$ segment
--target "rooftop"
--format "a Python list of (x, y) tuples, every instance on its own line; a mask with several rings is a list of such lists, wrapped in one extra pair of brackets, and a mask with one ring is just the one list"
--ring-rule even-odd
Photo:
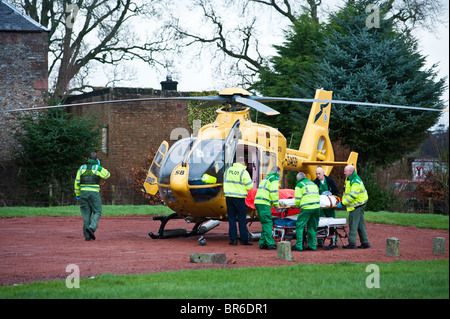
[(19, 10), (4, 0), (0, 0), (0, 32), (48, 32), (49, 30), (28, 16), (19, 11)]

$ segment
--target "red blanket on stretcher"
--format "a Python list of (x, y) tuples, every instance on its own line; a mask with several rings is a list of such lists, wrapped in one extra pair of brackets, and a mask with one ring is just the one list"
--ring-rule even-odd
[[(252, 190), (248, 191), (248, 195), (245, 202), (247, 206), (253, 209), (256, 209), (254, 203), (254, 201), (257, 189), (250, 189)], [(295, 191), (292, 189), (279, 189), (279, 198), (282, 199), (290, 199), (295, 197)], [(284, 212), (282, 216), (282, 212), (277, 212), (273, 206), (272, 209), (272, 215), (276, 217), (282, 217), (298, 214), (300, 211), (300, 209), (287, 209), (287, 214), (286, 216)]]

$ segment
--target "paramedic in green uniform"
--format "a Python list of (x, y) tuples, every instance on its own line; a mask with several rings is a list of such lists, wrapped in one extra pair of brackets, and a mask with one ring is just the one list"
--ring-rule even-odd
[[(322, 167), (318, 166), (316, 169), (316, 178), (313, 182), (318, 186), (319, 190), (319, 195), (333, 195), (338, 196), (338, 190), (336, 185), (334, 181), (331, 177), (325, 175)], [(334, 218), (336, 217), (334, 208), (322, 209), (321, 207), (319, 217), (330, 217)], [(335, 237), (331, 244), (335, 247), (337, 246), (337, 241)], [(323, 246), (323, 241), (321, 238), (318, 243), (318, 246), (321, 247)], [(330, 230), (330, 235), (335, 235), (335, 230), (334, 228)]]
[(106, 179), (110, 177), (110, 173), (104, 168), (100, 164), (97, 153), (92, 152), (89, 157), (86, 164), (83, 165), (78, 169), (74, 185), (75, 193), (77, 200), (80, 200), (80, 208), (83, 219), (83, 233), (86, 241), (94, 240), (96, 239), (94, 233), (98, 226), (98, 222), (102, 214), (102, 206), (99, 183), (101, 178)]
[[(296, 242), (292, 249), (294, 251), (312, 250), (315, 251), (317, 244), (317, 230), (319, 218), (320, 204), (319, 190), (316, 184), (310, 181), (302, 171), (297, 174), (297, 183), (295, 189), (295, 206), (302, 208), (298, 216), (296, 224)], [(307, 236), (308, 248), (304, 249), (303, 246), (303, 234), (305, 226), (307, 227)]]
[(260, 249), (266, 249), (273, 250), (277, 249), (272, 233), (273, 225), (271, 206), (279, 207), (279, 194), (278, 194), (280, 175), (280, 167), (275, 166), (269, 173), (260, 183), (257, 190), (254, 203), (258, 214), (262, 229), (261, 232), (261, 237), (259, 241)]

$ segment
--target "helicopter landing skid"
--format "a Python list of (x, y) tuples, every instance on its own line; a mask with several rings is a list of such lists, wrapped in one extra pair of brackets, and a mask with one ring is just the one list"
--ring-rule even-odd
[(188, 231), (184, 228), (175, 229), (171, 229), (165, 230), (166, 225), (169, 220), (174, 219), (180, 218), (176, 212), (166, 216), (154, 216), (153, 219), (156, 220), (160, 220), (161, 224), (157, 234), (150, 232), (147, 234), (153, 239), (162, 239), (176, 237), (185, 237), (194, 236), (198, 234), (199, 227), (203, 223), (203, 219), (201, 222), (197, 222), (194, 226), (191, 231)]

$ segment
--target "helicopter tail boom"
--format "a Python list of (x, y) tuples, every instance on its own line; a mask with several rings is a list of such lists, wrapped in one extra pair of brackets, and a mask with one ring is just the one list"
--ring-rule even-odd
[(333, 161), (315, 160), (313, 161), (305, 159), (305, 154), (295, 150), (288, 149), (286, 157), (284, 161), (284, 170), (289, 171), (301, 171), (305, 172), (311, 178), (315, 179), (315, 170), (317, 166), (322, 166), (327, 175), (329, 174), (334, 166), (343, 166), (352, 165), (356, 167), (358, 157), (358, 153), (352, 151), (349, 156), (347, 161)]
[[(330, 138), (328, 133), (329, 129), (329, 124), (331, 112), (331, 102), (313, 102), (309, 117), (307, 123), (300, 146), (298, 150), (287, 149), (284, 161), (284, 169), (295, 171), (302, 171), (311, 178), (315, 178), (315, 171), (317, 166), (323, 166), (326, 175), (330, 175), (333, 166), (344, 166), (350, 164), (356, 165), (358, 153), (352, 152), (346, 162), (338, 162), (334, 161), (334, 154)], [(315, 100), (332, 100), (332, 91), (325, 91), (321, 89), (316, 90)]]

